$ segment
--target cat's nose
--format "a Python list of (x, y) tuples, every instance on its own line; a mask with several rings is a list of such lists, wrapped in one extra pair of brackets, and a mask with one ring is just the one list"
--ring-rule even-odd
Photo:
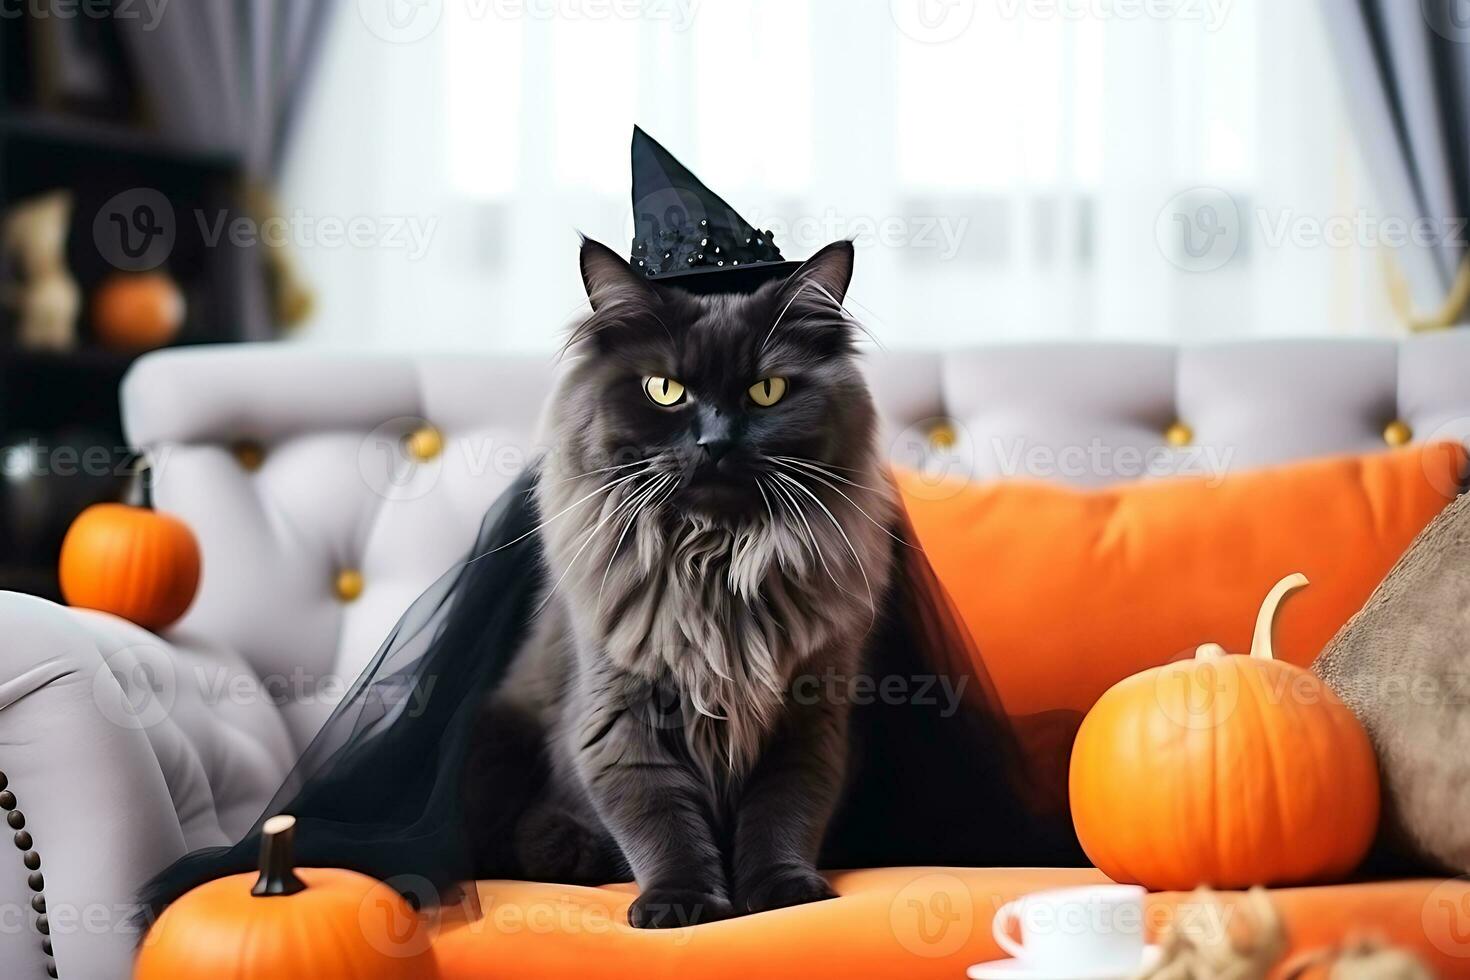
[(702, 406), (698, 420), (696, 444), (701, 448), (706, 459), (713, 463), (718, 463), (733, 448), (735, 441), (735, 430), (733, 421), (729, 415), (712, 406)]
[(719, 462), (734, 447), (734, 440), (726, 434), (711, 434), (700, 437), (697, 443), (703, 451), (706, 458), (713, 462)]

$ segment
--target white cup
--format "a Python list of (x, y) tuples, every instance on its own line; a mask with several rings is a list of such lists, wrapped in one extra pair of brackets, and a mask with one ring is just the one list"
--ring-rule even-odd
[[(1105, 884), (1043, 891), (1026, 895), (999, 908), (992, 922), (993, 936), (1000, 947), (1025, 966), (1039, 970), (1135, 971), (1141, 967), (1144, 950), (1144, 888), (1136, 885)], [(1014, 919), (1022, 941), (1012, 940), (1009, 927)]]

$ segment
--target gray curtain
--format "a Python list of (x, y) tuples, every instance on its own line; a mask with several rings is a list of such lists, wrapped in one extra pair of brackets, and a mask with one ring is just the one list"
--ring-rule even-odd
[[(163, 132), (185, 146), (236, 153), (243, 162), (247, 206), (264, 219), (295, 119), (320, 49), (328, 18), (338, 0), (172, 0), (154, 23), (147, 18), (117, 20), (150, 112)], [(272, 336), (289, 301), (279, 293), (294, 286), (287, 279), (288, 258), (264, 246), (244, 251), (239, 258), (246, 335), (250, 340)]]
[(1467, 233), (1460, 223), (1470, 212), (1470, 6), (1464, 0), (1319, 0), (1347, 96), (1348, 113), (1356, 128), (1362, 153), (1377, 193), (1379, 216), (1427, 222), (1433, 238), (1428, 244), (1411, 243), (1390, 250), (1390, 274), (1403, 277), (1397, 283), (1395, 307), (1418, 329), (1470, 320), (1470, 266), (1465, 266)]

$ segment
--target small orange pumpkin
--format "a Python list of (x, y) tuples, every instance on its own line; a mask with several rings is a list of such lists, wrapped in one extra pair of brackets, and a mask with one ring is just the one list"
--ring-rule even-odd
[(217, 977), (262, 980), (296, 977), (326, 980), (431, 980), (438, 976), (428, 930), (406, 901), (390, 887), (367, 876), (346, 870), (291, 867), (295, 818), (280, 814), (263, 823), (260, 871), (224, 877), (195, 888), (168, 907), (150, 929), (141, 946), (135, 964), (134, 980), (212, 980)]
[(198, 544), (191, 530), (179, 519), (146, 508), (117, 503), (102, 503), (87, 508), (71, 523), (60, 551), (59, 578), (63, 595), (70, 605), (107, 611), (151, 630), (163, 629), (181, 617), (194, 598), (199, 582), (201, 560)]
[(92, 300), (92, 326), (96, 338), (106, 346), (126, 350), (150, 349), (166, 344), (177, 334), (185, 319), (186, 303), (178, 287), (170, 277), (160, 272), (136, 274), (115, 274), (99, 284)]
[(1266, 597), (1258, 615), (1250, 656), (1232, 656), (1213, 643), (1199, 647), (1193, 659), (1164, 665), (1129, 677), (1108, 690), (1088, 714), (1077, 734), (1070, 765), (1070, 796), (1075, 827), (1088, 857), (1113, 879), (1157, 889), (1233, 888), (1340, 880), (1362, 861), (1374, 837), (1381, 805), (1376, 761), (1368, 736), (1354, 715), (1315, 674), (1273, 658), (1271, 636), (1276, 611), (1284, 596), (1308, 583), (1297, 573), (1279, 582)]

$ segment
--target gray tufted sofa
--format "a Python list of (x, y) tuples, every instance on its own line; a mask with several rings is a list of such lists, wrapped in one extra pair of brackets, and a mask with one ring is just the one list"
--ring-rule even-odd
[[(375, 356), (335, 354), (287, 345), (164, 351), (141, 359), (124, 382), (123, 403), (129, 438), (155, 459), (155, 504), (185, 519), (199, 537), (205, 565), (199, 595), (184, 619), (160, 638), (108, 615), (64, 608), (30, 597), (0, 592), (0, 797), (13, 842), (0, 842), (0, 977), (120, 978), (130, 971), (132, 892), (150, 874), (188, 849), (230, 841), (254, 820), (298, 753), (409, 601), (462, 555), (488, 505), (536, 451), (536, 421), (553, 372), (549, 358)], [(1314, 455), (1374, 450), (1389, 441), (1470, 435), (1470, 330), (1405, 341), (1266, 341), (1203, 345), (1067, 344), (980, 348), (941, 354), (884, 352), (870, 358), (869, 370), (894, 458), (932, 471), (986, 478), (1024, 475), (1090, 485), (1177, 473), (1211, 474)]]

